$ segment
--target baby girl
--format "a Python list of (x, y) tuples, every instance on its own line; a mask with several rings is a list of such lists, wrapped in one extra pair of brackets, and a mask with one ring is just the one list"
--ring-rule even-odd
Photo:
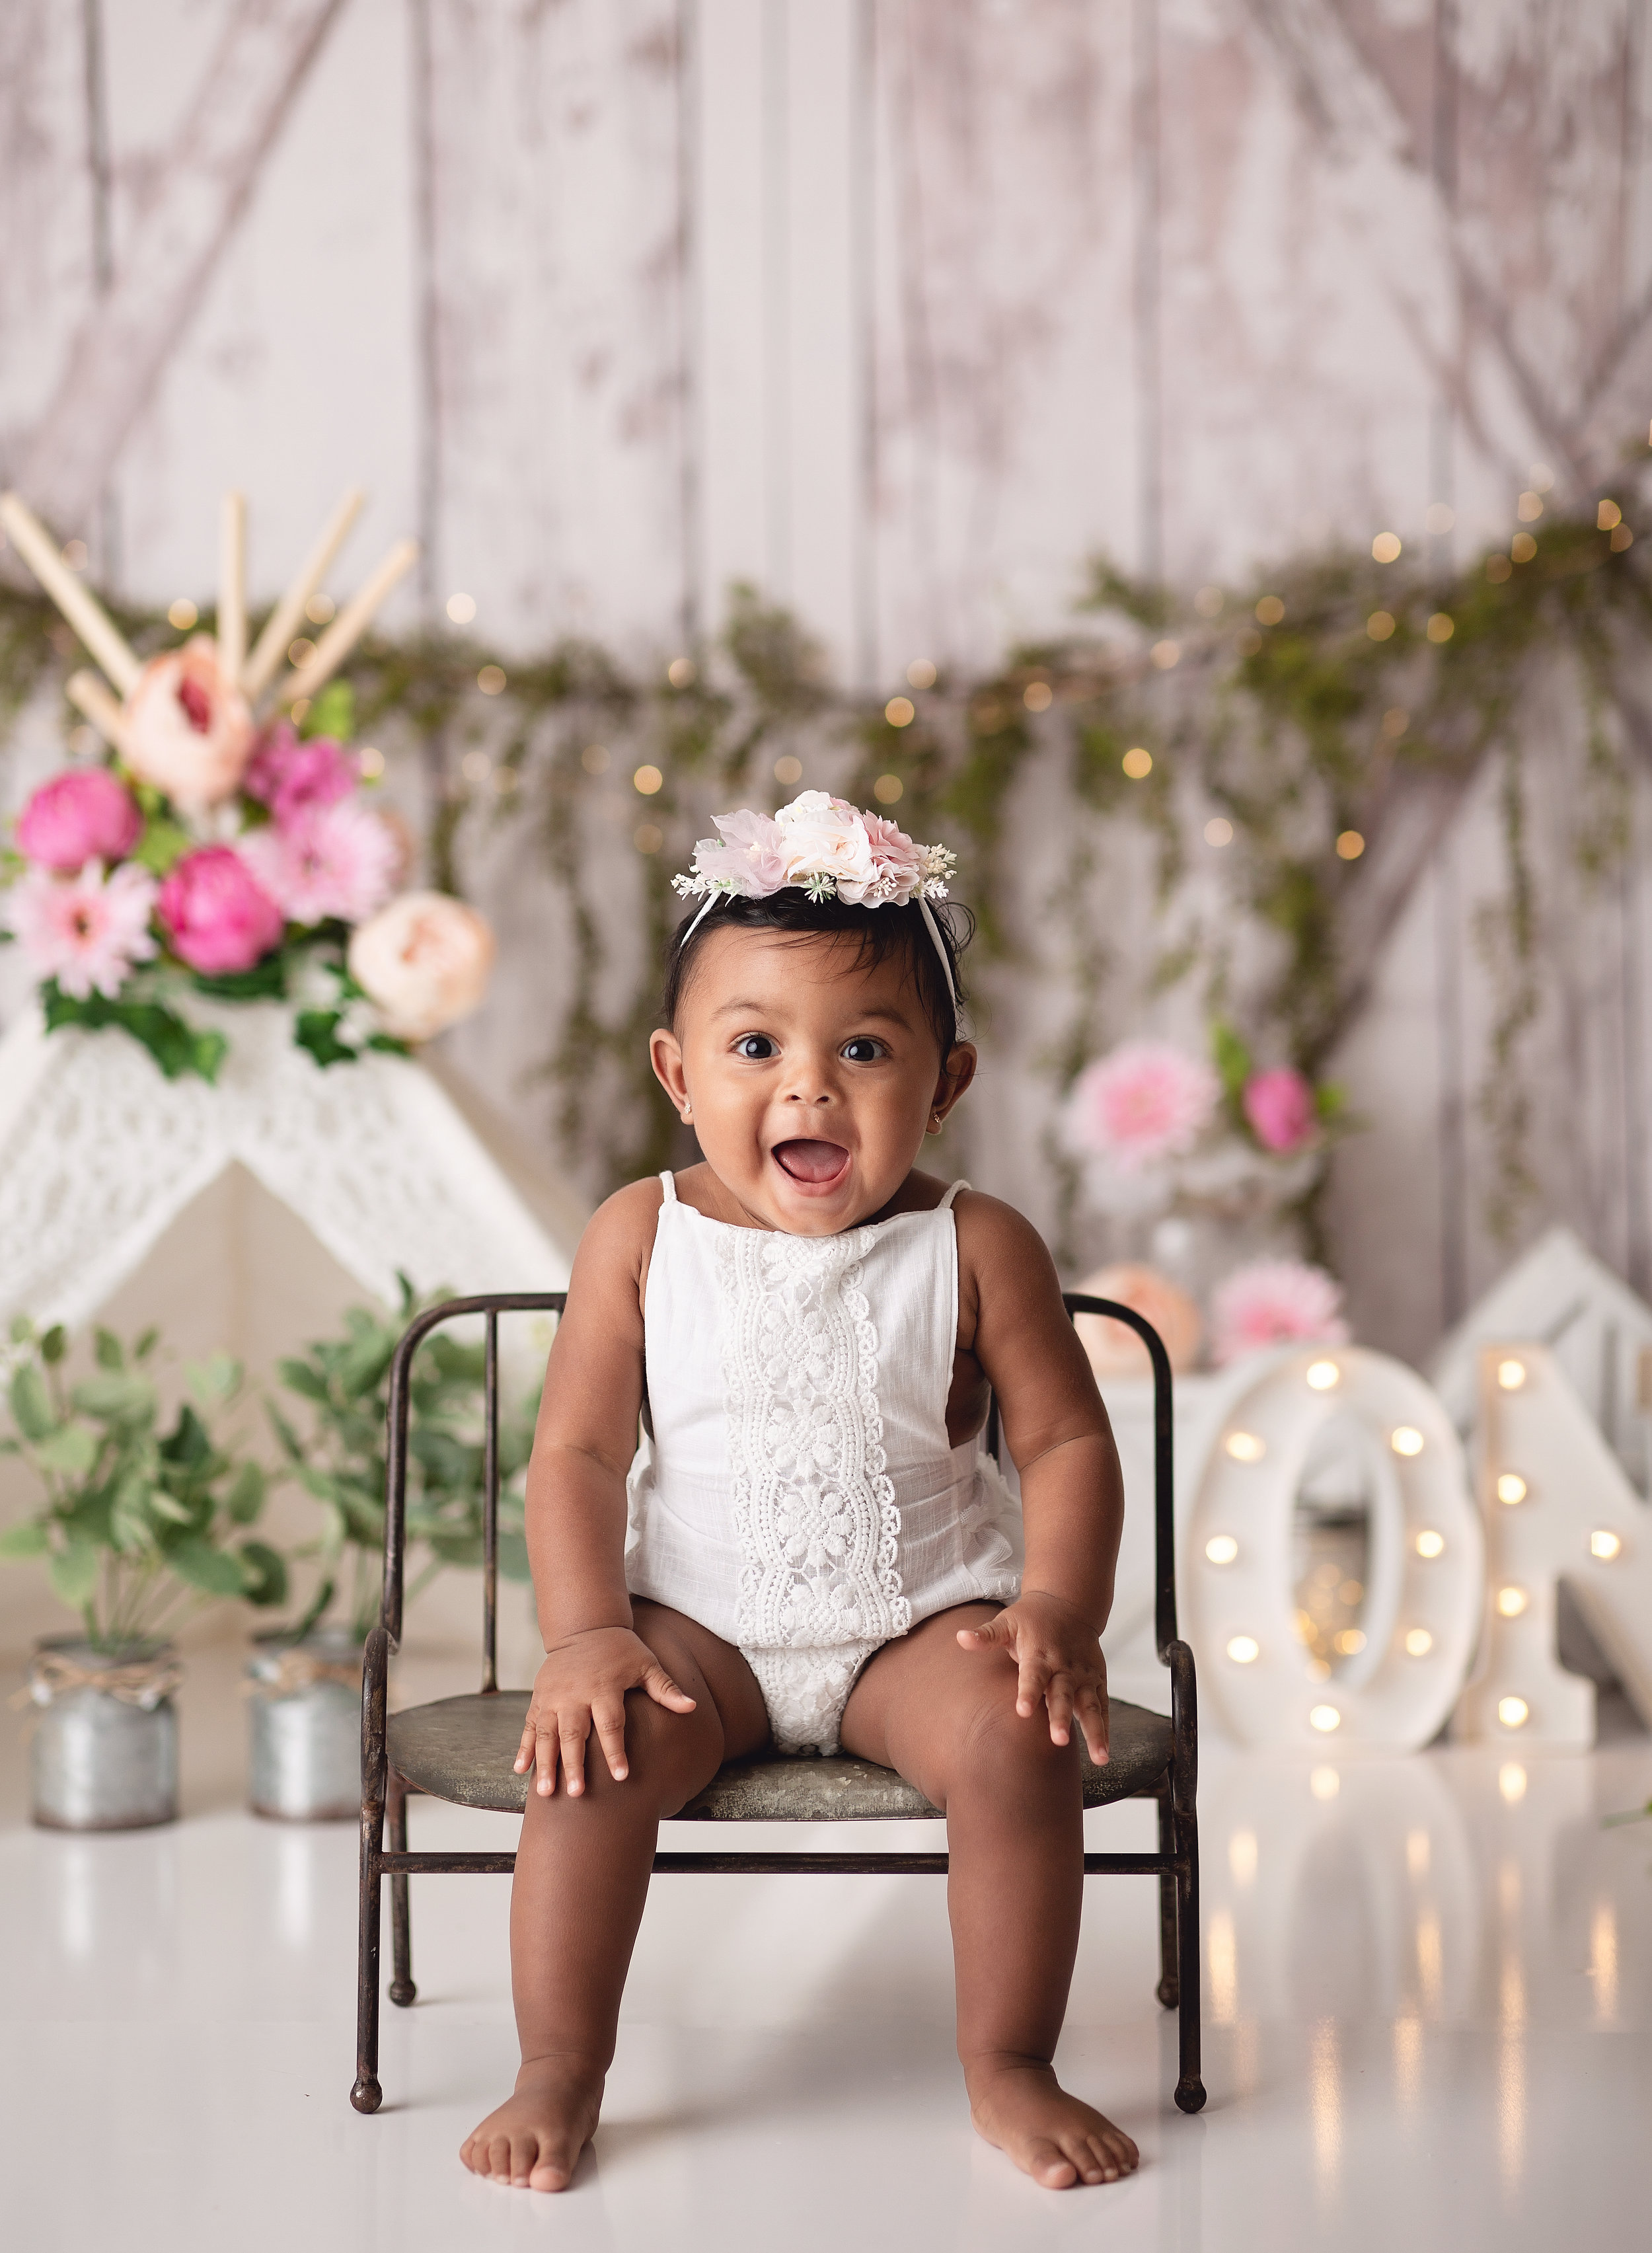
[[(540, 2190), (564, 2188), (595, 2130), (661, 1818), (677, 1814), (732, 1759), (839, 1749), (896, 1770), (946, 1814), (959, 2052), (974, 2127), (1043, 2185), (1110, 2182), (1138, 2165), (1131, 2138), (1057, 2082), (1051, 2066), (1075, 1959), (1084, 1883), (1079, 1731), (1097, 1762), (1107, 1759), (1106, 1677), (1098, 1640), (1111, 1606), (1123, 1495), (1110, 1426), (1042, 1239), (1011, 1207), (917, 1169), (916, 1161), (970, 1085), (977, 1053), (958, 1034), (958, 935), (944, 898), (951, 854), (916, 845), (890, 822), (812, 791), (777, 814), (723, 817), (679, 889), (704, 897), (673, 940), (652, 1064), (704, 1162), (623, 1189), (598, 1210), (582, 1239), (550, 1363), (527, 1482), (526, 1531), (545, 1649), (516, 1765), (533, 1773), (512, 1895), (512, 1966), (522, 2061), (514, 2094), (473, 2131), (461, 2155), (476, 2173)], [(991, 1391), (1021, 1484), (1017, 1504), (980, 1445)]]

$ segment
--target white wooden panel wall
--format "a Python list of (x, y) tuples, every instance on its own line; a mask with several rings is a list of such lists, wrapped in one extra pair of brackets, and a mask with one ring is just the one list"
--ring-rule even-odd
[[(716, 628), (729, 581), (746, 577), (797, 609), (847, 680), (891, 686), (913, 657), (986, 662), (1010, 638), (1061, 629), (1093, 551), (1193, 585), (1290, 549), (1391, 527), (1417, 546), (1431, 499), (1458, 511), (1441, 562), (1501, 535), (1534, 461), (1581, 491), (1648, 415), (1652, 225), (1645, 0), (17, 0), (0, 13), (0, 457), (115, 586), (153, 601), (209, 589), (215, 496), (233, 482), (252, 496), (254, 590), (268, 596), (345, 482), (373, 491), (341, 578), (411, 525), (428, 551), (388, 623), (438, 624), (450, 591), (477, 597), (478, 631), (508, 652), (574, 630), (656, 659)], [(1348, 1148), (1333, 1203), (1339, 1249), (1364, 1334), (1416, 1355), (1503, 1258), (1477, 1217), (1486, 1143), (1473, 1106), (1491, 1002), (1474, 919), (1501, 880), (1488, 777), (1395, 933), (1345, 1062), (1372, 1129)], [(1645, 998), (1652, 984), (1641, 861), (1593, 897), (1567, 875), (1567, 808), (1544, 801), (1534, 776), (1534, 846), (1553, 899), (1533, 1136), (1545, 1202), (1642, 1287), (1648, 1274)], [(1035, 1055), (1063, 1015), (1062, 938), (1039, 895), (1062, 824), (1054, 774), (1028, 793), (1022, 921), (1035, 961), (992, 1057), (970, 1160), (978, 1177), (1051, 1217), (1037, 1147), (1049, 1099)], [(543, 1037), (545, 948), (557, 942), (519, 840), (488, 858), (491, 900), (535, 980), (511, 966), (464, 1050), (508, 1098)], [(1578, 722), (1557, 687), (1556, 734)]]

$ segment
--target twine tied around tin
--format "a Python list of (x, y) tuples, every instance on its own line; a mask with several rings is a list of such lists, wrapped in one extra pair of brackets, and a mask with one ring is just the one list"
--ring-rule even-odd
[(13, 1708), (49, 1705), (55, 1698), (80, 1689), (94, 1689), (145, 1712), (150, 1712), (177, 1690), (185, 1677), (184, 1667), (176, 1656), (165, 1653), (104, 1666), (87, 1665), (59, 1651), (47, 1650), (31, 1654), (25, 1686), (9, 1700)]
[(323, 1682), (332, 1682), (359, 1692), (361, 1682), (361, 1661), (359, 1656), (349, 1661), (329, 1660), (297, 1647), (282, 1651), (272, 1672), (243, 1678), (241, 1695), (268, 1700), (296, 1695)]

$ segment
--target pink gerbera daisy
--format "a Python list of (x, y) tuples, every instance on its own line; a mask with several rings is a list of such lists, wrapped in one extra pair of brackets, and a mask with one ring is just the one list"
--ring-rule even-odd
[(351, 799), (299, 814), (283, 828), (268, 827), (243, 835), (236, 846), (262, 885), (291, 922), (305, 926), (336, 917), (354, 924), (372, 915), (387, 900), (395, 882), (402, 852), (399, 840), (378, 813)]
[(45, 869), (32, 869), (15, 887), (5, 917), (32, 967), (43, 977), (55, 978), (64, 994), (82, 1001), (94, 993), (115, 999), (134, 964), (153, 958), (157, 947), (148, 926), (158, 889), (150, 871), (129, 861), (106, 876), (102, 864), (94, 859), (72, 878), (59, 878)]
[(1081, 1073), (1068, 1100), (1068, 1127), (1074, 1145), (1086, 1153), (1110, 1161), (1119, 1172), (1134, 1174), (1166, 1158), (1185, 1155), (1209, 1124), (1220, 1097), (1220, 1083), (1212, 1065), (1166, 1043), (1137, 1040), (1124, 1043)]
[(1342, 1343), (1349, 1338), (1348, 1326), (1341, 1317), (1342, 1291), (1333, 1277), (1321, 1268), (1290, 1260), (1257, 1261), (1236, 1270), (1212, 1293), (1213, 1354), (1218, 1365), (1226, 1365), (1251, 1353), (1283, 1343)]

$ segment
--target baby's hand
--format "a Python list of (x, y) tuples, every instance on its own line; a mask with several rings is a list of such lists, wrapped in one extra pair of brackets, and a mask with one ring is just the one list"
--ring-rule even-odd
[(674, 1683), (653, 1653), (631, 1629), (598, 1628), (569, 1636), (549, 1650), (537, 1675), (514, 1768), (519, 1775), (536, 1767), (536, 1789), (541, 1796), (554, 1794), (559, 1755), (569, 1797), (584, 1793), (586, 1743), (594, 1725), (612, 1778), (617, 1782), (626, 1778), (624, 1700), (627, 1691), (640, 1687), (657, 1703), (681, 1714), (694, 1711), (696, 1701)]
[(1051, 1740), (1063, 1746), (1070, 1741), (1071, 1721), (1076, 1715), (1092, 1760), (1098, 1766), (1108, 1761), (1108, 1714), (1105, 1658), (1094, 1630), (1075, 1608), (1047, 1593), (1028, 1591), (979, 1628), (958, 1629), (958, 1643), (970, 1650), (1005, 1649), (1015, 1659), (1019, 1671), (1016, 1711), (1023, 1718), (1032, 1718), (1041, 1698), (1047, 1704)]

